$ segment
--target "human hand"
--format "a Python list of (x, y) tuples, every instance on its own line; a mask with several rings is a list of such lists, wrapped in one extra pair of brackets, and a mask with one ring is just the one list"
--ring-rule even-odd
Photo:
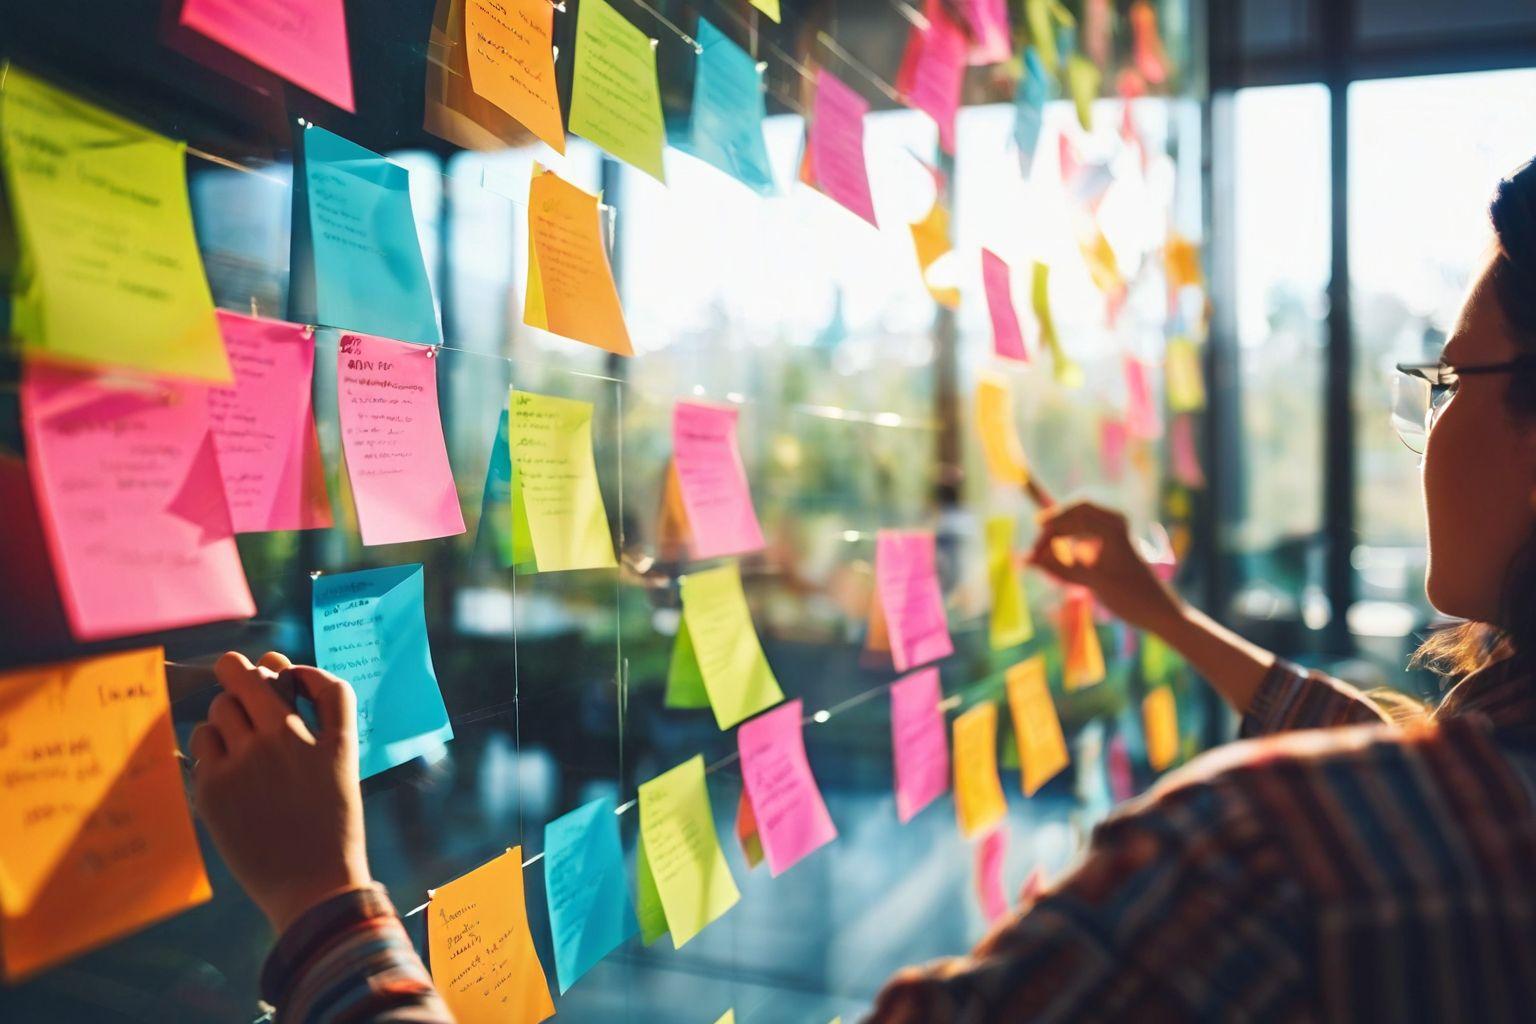
[(1182, 601), (1158, 577), (1133, 540), (1124, 514), (1091, 502), (1083, 501), (1046, 508), (1037, 515), (1040, 532), (1026, 561), (1063, 582), (1088, 587), (1104, 607), (1131, 626), (1161, 633), (1181, 615)]
[[(347, 682), (314, 667), (294, 667), (281, 653), (267, 653), (255, 667), (242, 655), (229, 651), (214, 666), (222, 691), (211, 703), (207, 720), (194, 728), (188, 747), (194, 760), (194, 806), (235, 877), (280, 934), (305, 911), (331, 895), (371, 883), (366, 856), (360, 788), (355, 696)], [(321, 728), (318, 736), (309, 729), (281, 688), (288, 687), (315, 703)]]

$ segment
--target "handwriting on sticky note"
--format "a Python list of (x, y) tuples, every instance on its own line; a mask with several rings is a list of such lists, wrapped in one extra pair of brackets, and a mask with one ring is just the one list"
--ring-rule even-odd
[(231, 379), (193, 229), (185, 173), (185, 147), (83, 101), (12, 65), (0, 79), (0, 166), (26, 272), (14, 277), (10, 331), (30, 354), (78, 365), (104, 365), (225, 383)]
[(1010, 668), (1005, 675), (1007, 694), (1020, 758), (1023, 793), (1031, 797), (1048, 781), (1069, 764), (1068, 750), (1057, 713), (1049, 692), (1044, 655), (1036, 655)]
[(810, 853), (835, 839), (837, 833), (809, 764), (805, 749), (802, 724), (803, 702), (794, 700), (743, 723), (737, 732), (744, 785), (772, 876), (777, 876)]
[(738, 410), (681, 400), (674, 406), (673, 425), (674, 459), (683, 502), (688, 514), (694, 558), (703, 559), (756, 551), (764, 547), (764, 539), (753, 504), (738, 444)]
[(592, 403), (513, 390), (510, 394), (509, 440), (513, 465), (514, 556), (519, 566), (530, 566), (540, 572), (612, 567), (616, 562), (604, 503), (596, 472), (591, 433)]
[(709, 800), (702, 756), (698, 755), (639, 786), (640, 830), (647, 865), (676, 948), (681, 947), (739, 900), (739, 894), (718, 841)]
[(614, 800), (602, 797), (564, 815), (545, 826), (545, 882), (559, 987), (562, 994), (594, 965), (637, 932), (636, 916), (631, 904)]
[(571, 89), (570, 130), (660, 181), (665, 181), (662, 154), (666, 137), (657, 75), (655, 50), (649, 37), (603, 0), (586, 0), (578, 7), (574, 66)]
[(554, 7), (545, 0), (464, 0), (466, 62), (475, 91), (516, 119), (558, 152), (565, 153), (565, 141), (556, 82), (552, 36)]
[(528, 297), (524, 313), (525, 323), (622, 355), (634, 354), (601, 232), (598, 198), (545, 171), (534, 173), (529, 194), (529, 254)]
[(516, 847), (486, 864), (433, 890), (427, 910), (428, 950), (434, 982), (459, 1024), (536, 1024), (554, 1015), (555, 1011), (530, 932), (526, 914), (521, 847)]
[(761, 194), (772, 193), (774, 184), (763, 131), (765, 108), (763, 80), (755, 59), (701, 15), (696, 36), (702, 51), (698, 57), (689, 130), (678, 146), (731, 175)]
[(170, 714), (161, 649), (124, 652), (0, 674), (0, 937), (6, 978), (12, 981), (208, 899), (210, 893), (185, 797)]
[(1023, 577), (1014, 556), (1013, 543), (1015, 524), (1011, 516), (997, 516), (988, 518), (985, 527), (988, 573), (992, 599), (992, 607), (989, 619), (989, 645), (994, 650), (1002, 650), (1028, 642), (1034, 635), (1033, 621), (1025, 595)]
[(783, 700), (782, 692), (762, 650), (744, 592), (738, 567), (734, 563), (685, 575), (680, 586), (687, 639), (697, 660), (698, 670), (720, 729), (730, 728), (750, 716)]
[(950, 767), (948, 741), (940, 703), (942, 695), (938, 669), (928, 668), (914, 673), (894, 683), (891, 688), (892, 739), (897, 812), (899, 820), (904, 824), (949, 788)]
[(343, 0), (185, 0), (179, 19), (184, 25), (351, 113), (355, 108)]
[(1006, 802), (999, 778), (996, 752), (997, 738), (997, 705), (990, 701), (984, 701), (967, 710), (953, 721), (954, 787), (958, 822), (963, 835), (972, 839), (996, 826), (1006, 814)]
[(876, 585), (890, 639), (894, 663), (899, 672), (949, 656), (953, 652), (936, 565), (935, 539), (932, 532), (883, 530), (877, 534)]
[(806, 149), (806, 167), (809, 183), (872, 225), (877, 225), (864, 151), (864, 119), (870, 105), (854, 90), (824, 69), (817, 69), (816, 90)]

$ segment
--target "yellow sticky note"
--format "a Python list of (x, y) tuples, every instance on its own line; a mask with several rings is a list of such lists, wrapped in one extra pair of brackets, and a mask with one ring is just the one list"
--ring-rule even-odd
[(1081, 247), (1091, 278), (1100, 292), (1112, 298), (1116, 297), (1125, 289), (1125, 282), (1118, 265), (1118, 259), (1102, 229), (1095, 228), (1091, 236)]
[(716, 1020), (715, 1024), (735, 1024), (734, 1008), (729, 1008)]
[(1203, 284), (1203, 272), (1201, 266), (1200, 248), (1196, 243), (1177, 232), (1170, 231), (1164, 249), (1165, 267), (1169, 285), (1175, 289)]
[(1057, 26), (1071, 27), (1076, 24), (1075, 17), (1057, 0), (1024, 0), (1024, 11), (1031, 41), (1040, 57), (1042, 65), (1050, 76), (1056, 76), (1060, 58), (1057, 42)]
[(1167, 685), (1151, 689), (1143, 699), (1142, 707), (1144, 732), (1149, 763), (1154, 770), (1160, 771), (1171, 765), (1177, 758), (1179, 743), (1179, 735), (1175, 695)]
[(762, 12), (773, 21), (776, 23), (781, 23), (781, 5), (780, 0), (751, 0), (752, 6)]
[(663, 155), (665, 133), (654, 47), (650, 38), (603, 0), (583, 0), (577, 11), (575, 58), (571, 89), (570, 129), (614, 156), (664, 182)]
[(1023, 577), (1014, 556), (1013, 545), (1015, 526), (1013, 518), (1008, 516), (997, 516), (987, 519), (985, 533), (989, 581), (992, 594), (992, 606), (989, 624), (989, 639), (992, 650), (1002, 650), (1028, 642), (1034, 635), (1033, 622), (1025, 595)]
[(13, 66), (0, 65), (0, 161), (19, 250), (13, 281), (12, 331), (29, 354), (74, 364), (100, 365), (227, 383), (233, 380), (196, 243), (187, 193), (184, 146), (89, 104)]
[(427, 911), (428, 948), (433, 981), (459, 1024), (535, 1024), (555, 1015), (546, 977), (535, 950), (526, 915), (521, 846), (434, 890)]
[(512, 462), (512, 528), (513, 558), (520, 571), (541, 572), (613, 567), (617, 564), (592, 450), (592, 403), (513, 390), (509, 395), (509, 445)]
[(523, 322), (624, 356), (634, 354), (601, 231), (599, 198), (565, 182), (553, 173), (535, 166), (529, 197), (529, 258), (528, 283)]
[(1039, 325), (1041, 342), (1052, 353), (1053, 373), (1057, 382), (1066, 387), (1073, 388), (1080, 387), (1084, 382), (1084, 376), (1080, 367), (1066, 355), (1059, 338), (1050, 305), (1049, 290), (1050, 267), (1046, 264), (1035, 261), (1032, 276), (1032, 306)]
[(1073, 53), (1067, 58), (1066, 73), (1068, 89), (1073, 99), (1078, 119), (1084, 131), (1093, 131), (1092, 105), (1094, 100), (1098, 96), (1102, 82), (1102, 73), (1092, 60), (1080, 53)]
[(15, 980), (207, 900), (211, 894), (187, 807), (170, 714), (162, 650), (154, 647), (0, 674), (0, 864), (0, 938), (6, 979)]
[[(760, 644), (743, 588), (738, 565), (734, 563), (685, 575), (680, 586), (683, 608), (683, 623), (677, 642), (680, 649), (686, 644), (691, 651), (719, 728), (726, 729), (759, 712), (783, 701), (783, 695)], [(693, 673), (675, 665), (674, 672), (680, 676)]]
[(1174, 413), (1195, 412), (1205, 408), (1206, 396), (1199, 350), (1195, 343), (1186, 337), (1179, 336), (1168, 340), (1165, 356), (1165, 383), (1170, 408)]
[(985, 700), (958, 716), (953, 723), (954, 782), (957, 817), (962, 834), (967, 838), (973, 838), (988, 831), (1003, 819), (1006, 813), (1006, 803), (1000, 781), (996, 754), (997, 705)]
[(645, 846), (645, 855), (675, 948), (679, 948), (739, 901), (739, 893), (719, 844), (706, 785), (703, 757), (699, 754), (639, 786), (640, 840)]
[(1027, 460), (1015, 424), (1011, 386), (1006, 378), (988, 376), (981, 379), (977, 385), (975, 407), (977, 428), (989, 474), (1000, 484), (1022, 487), (1029, 482), (1030, 476)]
[(1005, 677), (1008, 699), (1020, 758), (1022, 790), (1026, 796), (1032, 796), (1048, 781), (1068, 765), (1069, 755), (1059, 718), (1049, 691), (1044, 656), (1037, 655), (1008, 669)]
[(474, 91), (513, 117), (558, 152), (565, 153), (565, 140), (556, 83), (552, 38), (553, 6), (546, 0), (464, 0), (464, 40), (469, 74)]
[(1075, 587), (1067, 592), (1061, 610), (1060, 628), (1064, 667), (1064, 687), (1068, 690), (1080, 689), (1101, 682), (1106, 676), (1106, 667), (1094, 619), (1092, 593)]
[(959, 289), (951, 286), (937, 287), (929, 280), (928, 271), (933, 264), (953, 249), (950, 237), (948, 211), (936, 201), (924, 219), (909, 225), (919, 266), (924, 282), (935, 301), (948, 308), (955, 309), (960, 306), (961, 296)]

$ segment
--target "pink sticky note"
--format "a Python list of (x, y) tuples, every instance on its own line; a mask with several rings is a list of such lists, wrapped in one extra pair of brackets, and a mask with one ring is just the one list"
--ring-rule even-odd
[(895, 790), (898, 818), (903, 823), (910, 821), (918, 812), (949, 789), (950, 763), (947, 732), (940, 704), (942, 699), (940, 676), (937, 669), (929, 668), (914, 673), (894, 683), (891, 688), (891, 713)]
[(935, 540), (932, 532), (883, 530), (877, 534), (876, 584), (886, 621), (893, 658), (897, 671), (904, 671), (950, 655), (953, 647), (948, 629), (942, 593), (936, 570)]
[(1109, 743), (1106, 750), (1107, 770), (1112, 798), (1117, 802), (1127, 800), (1135, 796), (1135, 788), (1131, 762), (1124, 736), (1117, 733)]
[(115, 381), (41, 364), (26, 364), (22, 375), (21, 408), (29, 451), (28, 466), (71, 631), (79, 640), (99, 640), (256, 614), (233, 534), (208, 418), (206, 391), (200, 386), (168, 380)]
[(1173, 472), (1179, 482), (1189, 487), (1198, 488), (1205, 486), (1205, 479), (1196, 448), (1191, 414), (1185, 413), (1174, 417), (1169, 439)]
[(777, 876), (809, 854), (838, 836), (807, 760), (802, 729), (802, 702), (795, 699), (742, 724), (737, 732), (744, 786), (772, 877)]
[(1128, 439), (1128, 432), (1124, 419), (1106, 417), (1100, 420), (1100, 453), (1101, 471), (1107, 480), (1119, 480), (1123, 474), (1125, 466), (1125, 456)]
[(971, 29), (971, 42), (967, 62), (972, 65), (983, 65), (1007, 62), (1012, 56), (1012, 31), (1008, 15), (1007, 0), (968, 0), (967, 15)]
[(807, 152), (811, 183), (825, 194), (871, 224), (877, 226), (864, 153), (864, 119), (870, 105), (851, 88), (824, 69), (819, 69), (816, 78), (816, 92), (810, 125)]
[(765, 542), (753, 505), (737, 439), (738, 410), (680, 400), (675, 406), (673, 421), (674, 460), (692, 537), (692, 555), (701, 559), (762, 550)]
[(179, 23), (349, 112), (355, 110), (343, 0), (184, 0)]
[(342, 335), (338, 349), (337, 388), (343, 446), (364, 545), (381, 545), (463, 534), (465, 527), (443, 436), (438, 402), (435, 352), (430, 347), (359, 334)]
[(995, 352), (999, 357), (1028, 362), (1029, 358), (1012, 294), (1010, 269), (1006, 262), (990, 250), (983, 248), (981, 253), (983, 283), (992, 324)]
[(1162, 434), (1162, 424), (1153, 400), (1146, 362), (1126, 352), (1122, 358), (1127, 398), (1125, 421), (1130, 436), (1146, 440), (1158, 439)]
[(955, 147), (955, 125), (967, 61), (968, 41), (963, 30), (951, 20), (937, 0), (930, 0), (926, 9), (927, 28), (913, 26), (898, 74), (897, 88), (907, 104), (930, 115), (938, 126), (941, 146), (945, 153), (953, 154)]
[(976, 880), (979, 903), (988, 922), (993, 924), (1008, 913), (1008, 902), (1003, 883), (1002, 872), (1006, 851), (1006, 830), (1000, 826), (989, 833), (976, 848)]
[(232, 387), (208, 389), (209, 415), (231, 518), (236, 533), (322, 528), (332, 524), (311, 399), (314, 353), (313, 331), (299, 325), (218, 311), (219, 324), (235, 379)]

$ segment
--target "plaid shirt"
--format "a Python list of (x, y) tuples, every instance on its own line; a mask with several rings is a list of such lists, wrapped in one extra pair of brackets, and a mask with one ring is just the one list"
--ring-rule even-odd
[(888, 983), (868, 1021), (877, 1024), (1013, 1021), (1416, 1020), (1514, 1021), (1536, 1019), (1536, 685), (1496, 664), (1459, 682), (1425, 725), (1388, 725), (1368, 699), (1345, 684), (1279, 662), (1264, 681), (1242, 726), (1246, 740), (1201, 756), (1096, 827), (1083, 862), (995, 929), (970, 955), (903, 971)]

